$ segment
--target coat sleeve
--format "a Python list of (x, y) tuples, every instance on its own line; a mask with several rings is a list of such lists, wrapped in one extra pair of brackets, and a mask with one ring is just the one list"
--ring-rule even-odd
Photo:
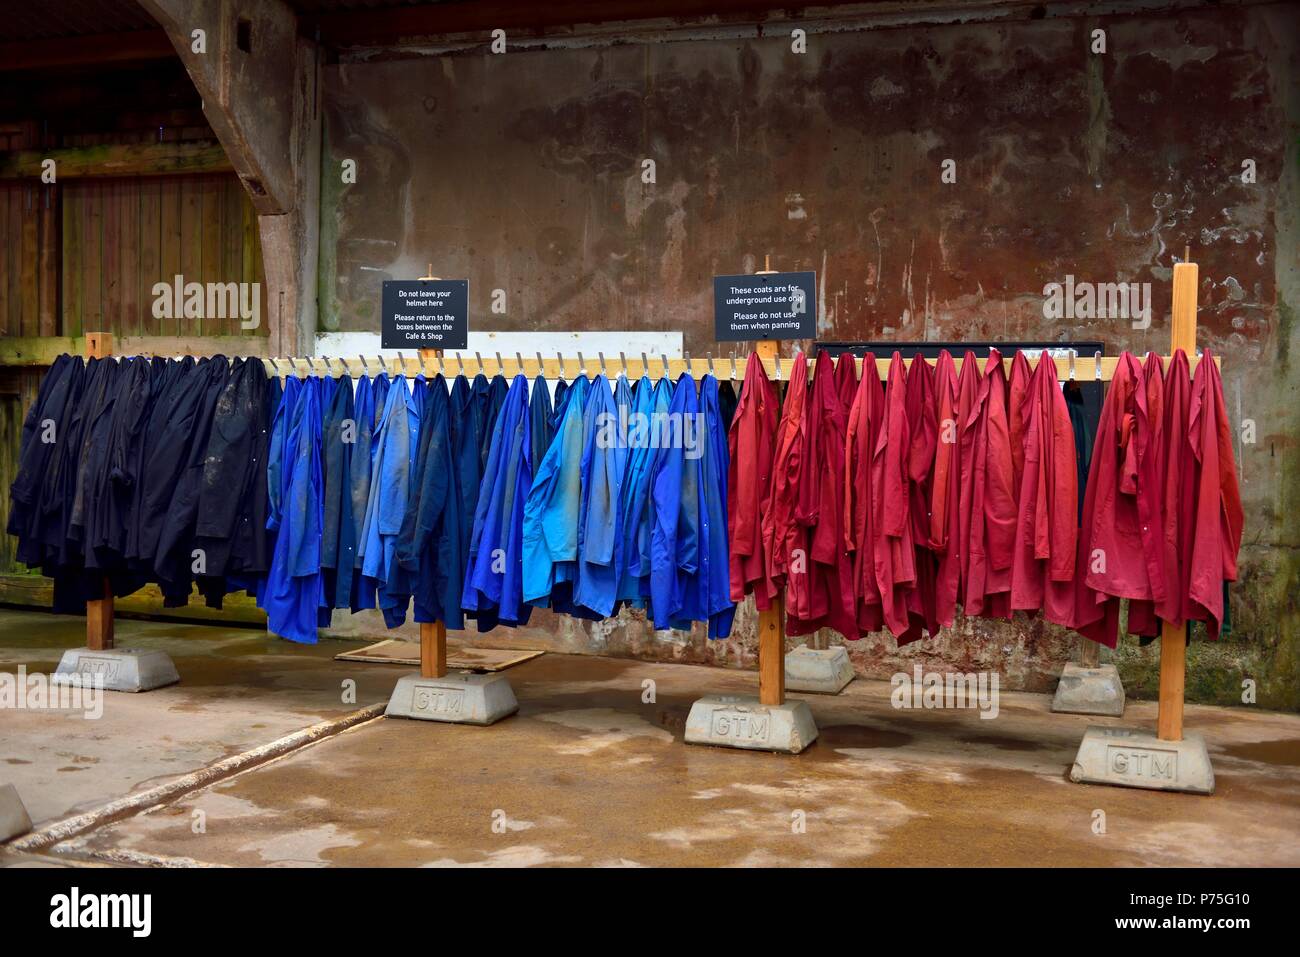
[(1015, 491), (1013, 487), (1013, 470), (1009, 424), (1006, 412), (1004, 395), (998, 387), (989, 389), (987, 416), (987, 431), (985, 503), (985, 516), (988, 546), (986, 557), (993, 569), (1002, 571), (1012, 567), (1018, 510)]

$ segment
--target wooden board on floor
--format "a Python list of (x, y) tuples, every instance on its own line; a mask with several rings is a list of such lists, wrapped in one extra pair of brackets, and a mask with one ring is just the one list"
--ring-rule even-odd
[[(449, 644), (447, 648), (447, 666), (449, 670), (468, 669), (492, 672), (501, 671), (542, 655), (544, 651), (477, 648), (470, 648)], [(335, 660), (392, 664), (419, 665), (419, 643), (388, 639), (357, 650), (341, 653), (335, 656)]]

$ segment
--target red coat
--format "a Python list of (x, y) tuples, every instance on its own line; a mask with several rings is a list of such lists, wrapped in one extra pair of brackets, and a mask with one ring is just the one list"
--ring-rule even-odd
[(1007, 411), (1008, 385), (1001, 355), (992, 348), (969, 413), (972, 445), (967, 512), (968, 533), (964, 561), (963, 607), (966, 615), (1010, 619), (1014, 536), (1016, 524), (1016, 503), (1011, 452), (1012, 448)]
[(918, 355), (908, 368), (906, 395), (907, 416), (911, 431), (908, 466), (910, 509), (915, 547), (916, 584), (908, 594), (907, 605), (913, 626), (905, 636), (897, 636), (900, 644), (922, 637), (920, 628), (924, 627), (933, 637), (939, 630), (936, 594), (938, 563), (934, 552), (929, 548), (930, 520), (929, 513), (936, 451), (938, 443), (938, 419), (935, 400), (934, 369)]
[[(841, 353), (835, 364), (835, 377), (836, 389), (842, 407), (845, 411), (846, 415), (854, 400), (856, 393), (858, 381), (856, 358), (850, 353)], [(875, 376), (874, 368), (869, 370)]]
[[(1170, 385), (1164, 374), (1163, 360), (1156, 353), (1148, 353), (1142, 368), (1142, 391), (1145, 401), (1149, 437), (1140, 451), (1138, 442), (1131, 442), (1125, 458), (1124, 489), (1133, 491), (1137, 498), (1150, 598), (1132, 598), (1129, 603), (1127, 628), (1130, 634), (1153, 636), (1160, 632), (1157, 604), (1181, 621), (1182, 594), (1186, 591), (1185, 583), (1179, 583), (1179, 561), (1166, 536), (1168, 530), (1176, 539), (1182, 523), (1177, 517), (1181, 497), (1168, 498), (1169, 459), (1179, 459), (1186, 442), (1186, 405), (1190, 379), (1185, 361), (1181, 370), (1184, 381), (1175, 388), (1182, 396), (1175, 395), (1171, 404)], [(1164, 521), (1167, 515), (1173, 526), (1167, 530)], [(1150, 493), (1137, 494), (1138, 488), (1154, 490)], [(1181, 439), (1177, 428), (1181, 420)]]
[(1024, 405), (1028, 395), (1030, 379), (1032, 374), (1026, 357), (1023, 351), (1017, 350), (1013, 360), (1008, 386), (1007, 415), (1010, 435), (1013, 473), (1013, 486), (1016, 490), (1020, 489), (1024, 465)]
[[(1164, 477), (1164, 489), (1162, 505), (1163, 561), (1165, 576), (1165, 599), (1151, 611), (1165, 620), (1177, 623), (1185, 620), (1191, 524), (1196, 510), (1190, 427), (1191, 379), (1187, 357), (1183, 350), (1177, 350), (1172, 358), (1165, 382), (1163, 428), (1163, 451), (1161, 467)], [(1130, 631), (1137, 633), (1133, 627), (1134, 603), (1130, 603)]]
[(789, 577), (786, 632), (792, 635), (809, 634), (824, 626), (834, 628), (847, 638), (857, 639), (852, 562), (845, 544), (844, 517), (845, 452), (847, 411), (841, 402), (838, 378), (831, 355), (823, 351), (817, 355), (810, 400), (805, 410), (804, 448), (799, 476), (800, 496), (795, 519), (808, 529), (809, 552), (800, 572), (792, 569)]
[(763, 535), (763, 520), (769, 506), (773, 456), (776, 437), (778, 406), (777, 396), (757, 354), (751, 354), (747, 364), (741, 393), (728, 435), (730, 459), (728, 483), (728, 510), (730, 598), (737, 603), (752, 591), (758, 609), (768, 609), (778, 590), (768, 575)]
[(1077, 452), (1068, 409), (1057, 379), (1055, 363), (1044, 350), (1031, 380), (1028, 399), (1022, 411), (1025, 425), (1024, 467), (1018, 499), (1011, 596), (1011, 608), (1023, 610), (1042, 610), (1048, 621), (1069, 626), (1074, 620), (1075, 566), (1078, 545)]
[(940, 626), (952, 626), (961, 590), (965, 560), (969, 552), (970, 481), (973, 464), (974, 423), (972, 412), (978, 389), (979, 371), (974, 352), (967, 350), (959, 375), (949, 353), (945, 350), (940, 355), (935, 367), (938, 431), (930, 510), (930, 548), (939, 557), (936, 584), (936, 615)]
[(1217, 641), (1224, 613), (1223, 581), (1236, 581), (1238, 572), (1237, 561), (1244, 523), (1231, 436), (1219, 371), (1208, 348), (1198, 365), (1192, 384), (1189, 420), (1193, 487), (1195, 491), (1195, 525), (1191, 534), (1186, 617), (1204, 621), (1209, 638)]
[(1146, 389), (1142, 367), (1130, 352), (1120, 355), (1100, 416), (1086, 489), (1076, 557), (1075, 598), (1071, 626), (1083, 635), (1113, 648), (1118, 638), (1119, 597), (1151, 598), (1136, 498), (1137, 463), (1152, 439), (1146, 412)]
[(1088, 529), (1093, 551), (1098, 553), (1099, 561), (1091, 563), (1085, 575), (1089, 588), (1118, 597), (1158, 600), (1163, 594), (1163, 573), (1156, 574), (1162, 552), (1159, 515), (1164, 479), (1157, 473), (1160, 415), (1150, 415), (1149, 402), (1162, 400), (1163, 387), (1151, 366), (1143, 370), (1133, 355), (1125, 352), (1119, 359), (1123, 375), (1113, 381), (1106, 403), (1115, 402), (1118, 416), (1104, 437), (1099, 428), (1098, 441), (1104, 466), (1092, 524)]
[(777, 589), (785, 588), (792, 563), (805, 561), (808, 547), (806, 529), (796, 522), (795, 513), (799, 498), (799, 477), (804, 446), (804, 415), (807, 380), (806, 361), (802, 354), (796, 360), (786, 389), (774, 447), (771, 485), (768, 508), (762, 517), (765, 557), (768, 567), (768, 577)]
[(906, 405), (906, 368), (899, 353), (895, 352), (891, 360), (885, 392), (884, 412), (872, 459), (871, 487), (875, 576), (881, 597), (883, 621), (900, 642), (912, 627), (907, 608), (907, 597), (916, 580), (916, 551), (912, 535), (913, 524), (910, 512), (908, 468), (911, 434)]
[(872, 469), (874, 452), (885, 413), (884, 393), (876, 371), (874, 354), (867, 353), (863, 360), (863, 374), (857, 386), (846, 424), (844, 520), (845, 543), (853, 561), (853, 596), (859, 634), (879, 631), (884, 625), (880, 588), (877, 583), (874, 557), (875, 537), (875, 522), (872, 505)]

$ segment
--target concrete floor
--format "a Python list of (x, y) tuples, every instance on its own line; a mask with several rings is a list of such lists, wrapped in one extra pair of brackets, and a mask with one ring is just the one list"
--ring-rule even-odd
[[(0, 851), (0, 864), (194, 861), (230, 865), (816, 865), (1190, 865), (1235, 866), (1300, 865), (1300, 715), (1189, 706), (1186, 725), (1205, 734), (1214, 761), (1218, 791), (1207, 797), (1071, 784), (1065, 776), (1087, 723), (1154, 725), (1154, 703), (1132, 703), (1123, 721), (1050, 714), (1047, 695), (1003, 692), (999, 717), (981, 721), (974, 711), (895, 711), (885, 682), (856, 681), (838, 697), (808, 696), (821, 736), (802, 756), (786, 756), (684, 745), (681, 737), (690, 703), (705, 693), (754, 693), (755, 675), (704, 667), (549, 654), (508, 671), (521, 705), (518, 715), (488, 729), (378, 718), (33, 855)], [(332, 661), (345, 642), (298, 647), (255, 631), (139, 622), (118, 622), (119, 645), (164, 648), (175, 658), (183, 684), (141, 695), (112, 694), (99, 721), (51, 711), (0, 711), (0, 783), (15, 783), (38, 827), (248, 750), (298, 729), (385, 701), (401, 667)], [(81, 620), (0, 610), (0, 669), (48, 670), (84, 633)], [(342, 700), (345, 680), (356, 681), (356, 701)], [(643, 703), (645, 681), (654, 681), (655, 702)]]

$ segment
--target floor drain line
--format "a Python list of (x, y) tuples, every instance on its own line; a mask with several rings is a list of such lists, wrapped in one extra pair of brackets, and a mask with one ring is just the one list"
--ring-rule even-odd
[(212, 784), (383, 715), (387, 702), (368, 706), (339, 718), (319, 723), (284, 736), (266, 744), (216, 762), (155, 787), (119, 798), (93, 810), (60, 819), (4, 845), (8, 849), (19, 851), (39, 851), (108, 824), (118, 821)]

